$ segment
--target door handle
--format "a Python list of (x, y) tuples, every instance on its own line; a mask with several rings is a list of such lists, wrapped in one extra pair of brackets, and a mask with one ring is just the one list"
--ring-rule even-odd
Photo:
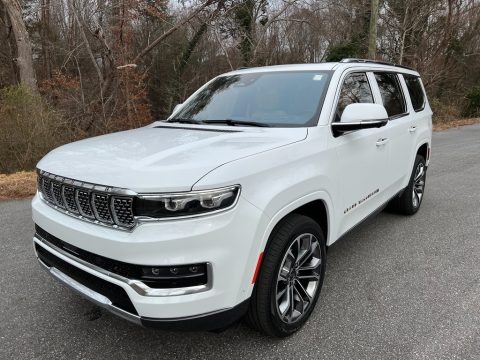
[(378, 147), (385, 145), (388, 141), (388, 138), (381, 138), (377, 140), (376, 145)]
[(408, 129), (410, 133), (414, 133), (416, 130), (416, 126), (412, 126)]

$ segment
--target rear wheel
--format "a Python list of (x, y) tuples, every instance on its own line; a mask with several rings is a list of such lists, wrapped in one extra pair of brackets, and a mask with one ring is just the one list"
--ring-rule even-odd
[(424, 196), (427, 166), (426, 166), (425, 160), (422, 155), (417, 155), (409, 182), (401, 196), (394, 198), (389, 205), (390, 210), (407, 215), (412, 215), (416, 213), (420, 207)]
[(325, 241), (322, 230), (316, 222), (307, 216), (296, 214), (290, 214), (276, 228), (272, 234), (264, 258), (260, 273), (253, 292), (246, 320), (254, 328), (271, 336), (284, 337), (294, 333), (307, 321), (317, 302), (325, 273), (326, 253)]

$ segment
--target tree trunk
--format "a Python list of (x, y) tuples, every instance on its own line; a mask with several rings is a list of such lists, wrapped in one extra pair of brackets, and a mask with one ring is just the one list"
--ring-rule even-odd
[(50, 0), (41, 0), (41, 41), (43, 57), (44, 67), (44, 74), (45, 78), (50, 79), (52, 75), (50, 56), (49, 42), (50, 28)]
[(371, 8), (369, 28), (368, 43), (368, 59), (375, 59), (376, 55), (376, 51), (377, 29), (377, 25), (379, 10), (379, 0), (371, 0)]
[(22, 83), (29, 87), (35, 94), (38, 90), (35, 74), (33, 67), (32, 52), (29, 36), (23, 19), (21, 6), (18, 0), (0, 0), (3, 3), (9, 17), (15, 39), (17, 51), (17, 58), (14, 60), (19, 74), (21, 84)]

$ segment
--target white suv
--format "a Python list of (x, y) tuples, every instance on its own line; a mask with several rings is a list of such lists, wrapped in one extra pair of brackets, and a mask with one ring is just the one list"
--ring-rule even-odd
[(308, 319), (320, 294), (326, 266), (326, 248), (367, 217), (387, 206), (406, 215), (414, 214), (422, 203), (431, 142), (431, 111), (418, 73), (405, 67), (358, 59), (348, 59), (337, 63), (306, 64), (241, 69), (214, 78), (177, 107), (170, 118), (138, 129), (92, 138), (63, 146), (50, 153), (38, 163), (38, 193), (32, 204), (36, 232), (33, 240), (38, 261), (56, 278), (97, 304), (124, 318), (140, 324), (165, 328), (220, 329), (243, 317), (255, 328), (273, 336), (286, 336), (298, 330)]

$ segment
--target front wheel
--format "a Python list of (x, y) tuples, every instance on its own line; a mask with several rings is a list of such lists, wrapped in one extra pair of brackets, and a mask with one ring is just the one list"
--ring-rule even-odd
[(415, 161), (411, 176), (408, 185), (400, 196), (395, 198), (390, 202), (389, 207), (393, 211), (407, 215), (414, 215), (419, 209), (424, 196), (426, 176), (427, 169), (425, 160), (422, 155), (417, 155)]
[(312, 313), (319, 296), (325, 272), (326, 258), (326, 250), (325, 241), (322, 230), (317, 222), (306, 216), (297, 214), (290, 214), (280, 223), (273, 232), (266, 250), (262, 267), (253, 292), (248, 313), (246, 318), (249, 325), (258, 330), (272, 336), (284, 337), (292, 334), (302, 327)]

